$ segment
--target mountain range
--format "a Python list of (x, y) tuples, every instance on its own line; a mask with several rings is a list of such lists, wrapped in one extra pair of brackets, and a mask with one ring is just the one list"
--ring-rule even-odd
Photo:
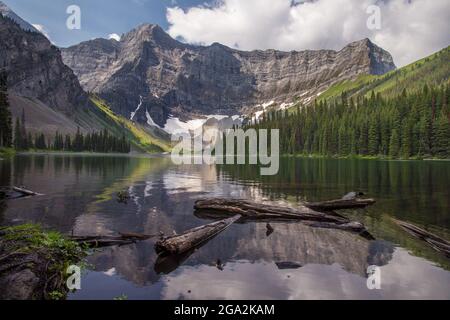
[[(442, 59), (421, 61), (420, 68), (407, 67), (397, 70), (391, 54), (367, 39), (356, 41), (339, 50), (313, 50), (285, 52), (274, 50), (239, 51), (217, 43), (207, 46), (185, 44), (172, 38), (158, 25), (143, 24), (123, 35), (120, 40), (94, 39), (66, 48), (57, 48), (46, 37), (0, 2), (0, 67), (8, 72), (8, 88), (13, 116), (19, 117), (23, 109), (28, 119), (27, 125), (31, 131), (42, 131), (50, 136), (57, 130), (63, 133), (74, 134), (79, 126), (85, 132), (106, 128), (117, 135), (125, 133), (137, 149), (143, 151), (166, 151), (170, 149), (169, 134), (175, 129), (191, 129), (193, 124), (218, 121), (233, 121), (237, 119), (257, 117), (267, 108), (286, 109), (297, 104), (310, 104), (316, 100), (336, 97), (344, 90), (357, 94), (368, 92), (371, 87), (385, 88), (407, 74), (415, 74), (418, 78), (417, 69), (421, 70), (425, 79), (435, 75), (448, 80), (448, 66), (442, 65)], [(424, 72), (434, 72), (425, 77)]]
[(136, 116), (140, 121), (147, 121), (147, 111), (156, 124), (163, 127), (170, 116), (186, 121), (203, 115), (216, 114), (232, 116), (252, 111), (252, 107), (271, 102), (290, 104), (299, 96), (306, 103), (332, 85), (340, 81), (353, 79), (362, 74), (381, 75), (396, 68), (390, 54), (366, 39), (352, 43), (339, 51), (328, 50), (283, 52), (274, 50), (244, 52), (215, 43), (210, 46), (195, 46), (182, 43), (170, 37), (163, 29), (156, 25), (144, 24), (122, 36), (121, 41), (100, 39), (91, 40), (62, 50), (63, 60), (77, 75), (83, 88), (87, 91), (96, 93), (108, 103), (112, 109), (124, 116), (130, 116), (136, 109), (142, 99), (142, 105)]

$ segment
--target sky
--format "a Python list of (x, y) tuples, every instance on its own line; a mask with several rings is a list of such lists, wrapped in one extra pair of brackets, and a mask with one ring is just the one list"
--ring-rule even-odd
[[(17, 14), (40, 29), (58, 46), (65, 47), (98, 37), (113, 37), (117, 39), (124, 33), (143, 23), (158, 24), (173, 37), (185, 42), (206, 45), (216, 42), (232, 47), (244, 50), (262, 49), (295, 50), (318, 49), (340, 49), (350, 42), (368, 38), (391, 53), (397, 66), (402, 66), (424, 57), (450, 45), (450, 0), (207, 0), (15, 0), (2, 0)], [(69, 30), (66, 26), (66, 21), (69, 16), (66, 12), (67, 6), (75, 4), (81, 8), (81, 30)]]

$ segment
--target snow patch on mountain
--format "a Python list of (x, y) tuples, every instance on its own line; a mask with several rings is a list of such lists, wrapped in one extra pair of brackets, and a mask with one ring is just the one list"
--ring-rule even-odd
[(158, 128), (161, 129), (161, 128), (158, 124), (157, 125), (151, 117), (147, 109), (146, 112), (147, 123), (149, 126), (153, 126)]
[(284, 110), (288, 109), (294, 105), (294, 103), (292, 102), (290, 103), (282, 103), (279, 108), (279, 110)]
[(189, 133), (201, 128), (207, 121), (211, 119), (215, 119), (219, 121), (229, 118), (234, 122), (238, 121), (242, 122), (242, 117), (238, 115), (235, 115), (231, 117), (226, 115), (208, 115), (201, 119), (196, 119), (190, 120), (186, 122), (181, 121), (179, 118), (173, 117), (169, 117), (163, 129), (170, 134), (175, 134)]
[(139, 98), (140, 96), (140, 101), (135, 111), (131, 113), (130, 120), (131, 121), (133, 121), (134, 118), (137, 113), (140, 109), (143, 103), (143, 98), (140, 94)]

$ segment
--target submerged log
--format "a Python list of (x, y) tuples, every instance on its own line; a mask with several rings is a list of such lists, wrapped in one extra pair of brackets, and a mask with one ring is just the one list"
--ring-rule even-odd
[(13, 186), (14, 187), (1, 187), (0, 190), (0, 199), (4, 199), (9, 200), (22, 198), (43, 195), (38, 193), (21, 187), (17, 187)]
[(12, 187), (12, 190), (16, 192), (20, 193), (26, 196), (35, 196), (42, 195), (33, 191), (29, 190), (19, 187)]
[(336, 210), (349, 209), (364, 208), (368, 206), (373, 205), (376, 201), (373, 199), (367, 198), (369, 199), (362, 199), (356, 198), (350, 199), (346, 199), (342, 198), (344, 199), (325, 201), (321, 202), (305, 203), (305, 206), (313, 210), (318, 211), (324, 211), (324, 212)]
[(276, 265), (278, 269), (283, 270), (294, 269), (298, 269), (302, 267), (302, 266), (300, 263), (288, 261), (283, 261), (281, 262), (275, 262)]
[(312, 221), (327, 222), (343, 224), (351, 221), (347, 218), (332, 211), (337, 210), (359, 208), (363, 208), (375, 203), (375, 199), (361, 199), (355, 198), (334, 200), (321, 202), (307, 203), (297, 209), (266, 204), (258, 203), (243, 199), (232, 199), (213, 198), (209, 199), (204, 199), (196, 201), (194, 207), (197, 211), (208, 212), (210, 216), (218, 215), (222, 216), (239, 214), (246, 218), (252, 218), (260, 220), (269, 219), (278, 219), (297, 220)]
[[(162, 252), (158, 256), (154, 266), (154, 271), (158, 274), (169, 274), (174, 271), (186, 261), (199, 247), (199, 245), (185, 252), (178, 254), (174, 254)], [(201, 243), (205, 245), (205, 242)]]
[[(335, 209), (358, 208), (370, 205), (376, 202), (372, 199), (357, 199), (355, 196), (350, 198), (316, 203), (307, 204), (297, 209), (253, 202), (248, 200), (240, 199), (225, 199), (217, 198), (198, 200), (195, 204), (195, 216), (210, 219), (222, 219), (222, 220), (189, 230), (182, 234), (165, 238), (159, 241), (155, 245), (155, 249), (158, 254), (173, 255), (179, 255), (191, 251), (200, 245), (218, 234), (235, 222), (262, 221), (274, 222), (289, 221), (300, 221), (312, 227), (333, 228), (358, 233), (364, 237), (370, 239), (374, 239), (367, 231), (363, 224), (350, 221), (348, 218), (331, 211)], [(312, 209), (316, 207), (317, 211)]]
[(169, 254), (181, 254), (189, 251), (222, 232), (235, 222), (241, 218), (241, 215), (234, 215), (233, 217), (215, 222), (189, 230), (182, 234), (165, 238), (159, 241), (155, 245), (155, 249), (158, 254), (164, 253)]
[(118, 245), (126, 245), (134, 243), (138, 241), (144, 241), (155, 237), (158, 235), (150, 235), (131, 233), (119, 233), (119, 236), (71, 236), (69, 239), (76, 242), (87, 246), (91, 248), (97, 248), (113, 246)]
[(351, 222), (348, 218), (331, 213), (327, 213), (315, 211), (305, 206), (298, 209), (291, 208), (253, 202), (248, 200), (240, 199), (233, 199), (211, 198), (196, 201), (194, 208), (198, 211), (207, 212), (208, 216), (213, 217), (214, 215), (225, 216), (229, 216), (239, 214), (245, 219), (266, 220), (276, 220), (280, 221), (285, 220), (298, 220), (322, 222), (329, 222), (341, 224)]
[(353, 197), (348, 199), (343, 199), (312, 203), (307, 203), (297, 208), (292, 208), (254, 202), (242, 199), (228, 199), (216, 198), (197, 200), (194, 206), (195, 210), (195, 215), (200, 218), (209, 219), (215, 219), (228, 217), (232, 215), (238, 214), (242, 216), (239, 222), (276, 222), (299, 221), (312, 227), (338, 229), (358, 233), (366, 239), (375, 239), (367, 230), (364, 225), (358, 222), (352, 221), (346, 217), (336, 213), (332, 210), (366, 207), (376, 202), (372, 199), (359, 199)]
[(436, 235), (429, 232), (410, 223), (395, 219), (393, 219), (394, 222), (411, 235), (424, 241), (435, 250), (444, 254), (450, 259), (450, 242)]
[(375, 237), (373, 237), (362, 223), (354, 221), (348, 222), (350, 223), (339, 224), (327, 222), (310, 222), (308, 221), (303, 223), (311, 227), (320, 228), (325, 228), (342, 230), (350, 232), (357, 233), (362, 237), (368, 240), (375, 240)]

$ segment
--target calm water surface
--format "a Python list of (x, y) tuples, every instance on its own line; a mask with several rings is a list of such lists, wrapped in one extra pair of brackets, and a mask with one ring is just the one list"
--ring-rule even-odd
[[(294, 206), (302, 202), (339, 198), (349, 191), (360, 190), (379, 201), (367, 210), (345, 211), (346, 215), (364, 223), (377, 240), (371, 241), (347, 232), (307, 227), (299, 223), (273, 223), (274, 233), (267, 237), (265, 223), (235, 224), (191, 255), (162, 261), (155, 254), (152, 240), (128, 246), (114, 247), (98, 251), (88, 258), (89, 266), (82, 276), (82, 289), (70, 295), (69, 299), (111, 299), (125, 294), (130, 299), (398, 299), (432, 298), (450, 300), (450, 261), (392, 224), (391, 216), (412, 222), (444, 237), (450, 238), (450, 162), (349, 160), (282, 158), (279, 175), (271, 177), (260, 177), (258, 168), (250, 166), (174, 166), (168, 158), (111, 156), (39, 155), (25, 155), (0, 161), (0, 185), (23, 185), (46, 195), (38, 197), (11, 201), (0, 206), (0, 225), (36, 222), (64, 233), (113, 235), (120, 231), (155, 234), (161, 231), (166, 234), (181, 233), (186, 230), (209, 222), (193, 215), (193, 204), (196, 199), (213, 196), (242, 197)], [(381, 269), (381, 290), (367, 290), (366, 268), (370, 265), (379, 265)], [(133, 198), (127, 205), (116, 203), (116, 192), (128, 189)], [(225, 265), (220, 271), (214, 264), (219, 258)]]

